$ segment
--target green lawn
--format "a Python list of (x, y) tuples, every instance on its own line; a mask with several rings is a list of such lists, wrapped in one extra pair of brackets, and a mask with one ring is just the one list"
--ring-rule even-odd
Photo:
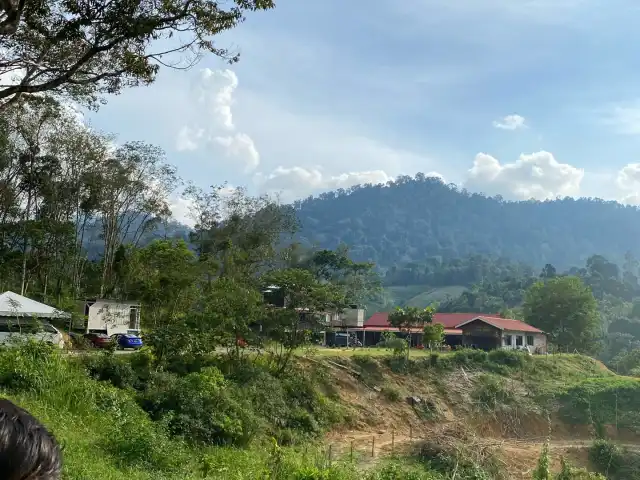
[[(319, 348), (307, 349), (302, 349), (296, 350), (296, 354), (302, 356), (307, 355), (311, 349), (314, 355), (347, 357), (360, 356), (390, 356), (394, 353), (391, 349), (377, 348), (333, 348), (317, 347)], [(410, 349), (410, 358), (419, 358), (429, 356), (431, 352), (428, 350)]]

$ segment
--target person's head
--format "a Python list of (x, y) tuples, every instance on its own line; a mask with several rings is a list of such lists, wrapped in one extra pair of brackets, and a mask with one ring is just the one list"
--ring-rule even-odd
[(59, 480), (61, 475), (62, 459), (60, 448), (52, 434), (36, 419), (23, 409), (5, 399), (0, 399), (0, 477), (4, 480)]

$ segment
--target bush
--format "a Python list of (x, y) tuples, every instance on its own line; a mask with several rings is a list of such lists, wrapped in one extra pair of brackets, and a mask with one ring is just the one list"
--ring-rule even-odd
[(531, 358), (527, 353), (512, 350), (499, 349), (490, 351), (487, 357), (489, 361), (498, 365), (504, 365), (511, 368), (523, 368)]
[(565, 390), (558, 398), (561, 404), (560, 411), (561, 416), (567, 421), (574, 424), (591, 425), (597, 428), (609, 424), (616, 424), (620, 427), (630, 429), (636, 432), (640, 432), (640, 381), (635, 379), (620, 377), (604, 377), (585, 380)]
[(141, 404), (154, 420), (165, 422), (171, 433), (176, 436), (180, 436), (194, 443), (218, 445), (247, 445), (259, 429), (260, 422), (249, 405), (233, 387), (227, 383), (220, 371), (214, 367), (209, 367), (201, 372), (189, 374), (183, 377), (178, 377), (172, 374), (155, 374), (140, 399)]
[(382, 393), (387, 400), (392, 402), (396, 402), (400, 400), (401, 396), (399, 391), (396, 389), (392, 387), (383, 387), (382, 389)]
[(482, 350), (466, 349), (456, 350), (451, 356), (452, 362), (457, 365), (462, 366), (472, 367), (477, 366), (485, 366), (488, 361), (488, 353)]
[(87, 355), (83, 360), (85, 366), (90, 376), (96, 380), (109, 382), (116, 387), (121, 388), (134, 387), (138, 386), (139, 382), (138, 376), (134, 370), (131, 363), (126, 359), (108, 352), (102, 352), (97, 355)]
[(513, 404), (515, 400), (515, 395), (511, 389), (507, 386), (504, 379), (490, 374), (484, 374), (478, 377), (476, 387), (472, 394), (472, 398), (477, 402), (482, 410), (493, 410), (501, 406)]
[(618, 446), (605, 440), (596, 440), (593, 444), (589, 451), (589, 458), (594, 467), (601, 473), (605, 474), (609, 478), (613, 480), (636, 480), (640, 479), (640, 454)]

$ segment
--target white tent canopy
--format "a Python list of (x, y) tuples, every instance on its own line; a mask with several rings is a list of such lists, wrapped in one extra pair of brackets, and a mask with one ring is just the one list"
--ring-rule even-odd
[(10, 291), (0, 294), (0, 317), (27, 317), (50, 318), (69, 318), (70, 314), (47, 305), (28, 298)]

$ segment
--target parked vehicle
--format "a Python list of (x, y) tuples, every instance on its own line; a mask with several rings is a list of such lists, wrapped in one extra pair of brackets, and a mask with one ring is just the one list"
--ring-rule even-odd
[(11, 345), (14, 340), (24, 340), (33, 339), (51, 344), (62, 349), (65, 345), (64, 338), (61, 332), (48, 322), (38, 322), (28, 321), (24, 322), (4, 320), (0, 322), (0, 344), (7, 345)]
[(126, 348), (135, 349), (140, 349), (143, 345), (142, 339), (140, 336), (130, 333), (125, 334), (116, 334), (112, 336), (113, 339), (116, 343), (117, 348), (122, 349), (128, 349)]
[(84, 335), (84, 337), (90, 344), (92, 346), (96, 348), (110, 348), (114, 343), (113, 339), (104, 333), (99, 333), (91, 332)]
[(327, 334), (326, 346), (331, 347), (362, 347), (362, 344), (357, 338), (354, 334), (349, 334), (342, 332), (335, 332), (337, 333)]

